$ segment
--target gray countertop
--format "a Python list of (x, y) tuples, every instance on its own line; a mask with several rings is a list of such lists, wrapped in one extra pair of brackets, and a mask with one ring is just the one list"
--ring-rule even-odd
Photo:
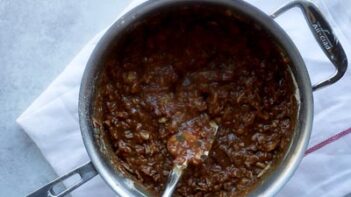
[[(100, 31), (112, 23), (120, 12), (131, 0), (106, 0), (102, 1), (90, 0), (79, 1), (67, 0), (0, 0), (0, 197), (17, 197), (23, 196), (37, 189), (41, 186), (56, 178), (56, 174), (47, 162), (37, 147), (21, 128), (16, 124), (15, 120), (46, 88), (91, 38)], [(350, 193), (347, 197), (351, 197)]]
[(114, 20), (121, 10), (131, 0), (106, 0), (102, 1), (88, 0), (83, 1), (61, 0), (0, 0), (0, 105), (0, 196), (13, 197), (22, 196), (36, 189), (56, 177), (55, 173), (42, 155), (38, 148), (17, 124), (15, 120), (64, 68), (76, 54), (94, 35), (107, 26)]

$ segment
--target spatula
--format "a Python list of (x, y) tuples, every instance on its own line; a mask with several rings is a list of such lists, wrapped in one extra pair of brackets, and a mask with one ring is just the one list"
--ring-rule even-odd
[(168, 197), (172, 196), (177, 184), (182, 176), (183, 172), (187, 167), (189, 163), (197, 165), (204, 161), (208, 156), (218, 130), (218, 126), (215, 121), (210, 121), (207, 116), (200, 116), (184, 123), (176, 134), (170, 137), (168, 141), (167, 147), (169, 151), (175, 158), (174, 162), (174, 166), (172, 170), (169, 175), (166, 187), (162, 197)]

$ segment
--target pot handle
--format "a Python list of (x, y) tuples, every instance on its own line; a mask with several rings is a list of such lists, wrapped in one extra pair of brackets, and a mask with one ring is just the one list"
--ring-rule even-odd
[(333, 32), (331, 27), (327, 21), (323, 16), (317, 7), (313, 3), (306, 1), (300, 0), (296, 0), (287, 4), (279, 9), (273, 14), (271, 16), (273, 19), (288, 10), (294, 7), (299, 7), (302, 11), (314, 36), (326, 55), (333, 64), (336, 70), (336, 71), (332, 76), (327, 79), (316, 84), (312, 86), (313, 91), (314, 91), (332, 84), (336, 82), (342, 78), (346, 71), (348, 64), (347, 58), (343, 48), (339, 42), (337, 38)]
[[(50, 183), (46, 185), (34, 192), (26, 196), (27, 197), (63, 197), (94, 177), (98, 174), (95, 168), (91, 162), (88, 163), (70, 172), (63, 176), (58, 178)], [(60, 184), (61, 184), (66, 180), (74, 176), (79, 174), (80, 180), (73, 184), (73, 185), (62, 191), (55, 191), (54, 187), (59, 185)]]

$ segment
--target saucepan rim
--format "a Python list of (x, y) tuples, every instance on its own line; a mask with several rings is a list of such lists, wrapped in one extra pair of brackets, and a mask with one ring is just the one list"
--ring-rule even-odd
[(115, 39), (123, 30), (146, 14), (163, 8), (169, 6), (189, 5), (193, 3), (214, 4), (228, 7), (230, 9), (238, 10), (268, 30), (277, 42), (282, 46), (292, 61), (291, 70), (296, 83), (297, 96), (299, 97), (299, 106), (298, 119), (292, 141), (285, 155), (275, 170), (259, 185), (253, 191), (249, 193), (249, 196), (271, 196), (278, 192), (289, 179), (297, 168), (302, 158), (307, 147), (311, 132), (313, 116), (313, 104), (312, 87), (305, 64), (299, 52), (287, 34), (272, 18), (250, 4), (243, 1), (223, 0), (156, 0), (145, 2), (128, 12), (114, 23), (107, 31), (97, 45), (92, 54), (88, 62), (82, 79), (79, 97), (79, 119), (81, 131), (85, 147), (97, 171), (111, 188), (121, 196), (142, 195), (139, 191), (130, 191), (130, 183), (119, 174), (115, 170), (104, 157), (100, 150), (99, 144), (96, 142), (93, 125), (91, 120), (92, 108), (91, 102), (94, 95), (94, 84), (97, 79), (97, 74), (99, 71), (99, 64), (109, 48), (111, 44), (111, 40)]

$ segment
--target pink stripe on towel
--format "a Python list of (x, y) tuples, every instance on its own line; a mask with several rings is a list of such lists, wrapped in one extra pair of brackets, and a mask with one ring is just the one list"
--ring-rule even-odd
[(348, 129), (341, 132), (315, 145), (308, 149), (307, 150), (305, 153), (305, 156), (318, 150), (322, 148), (327, 145), (332, 143), (347, 135), (351, 133), (351, 128), (348, 128)]

